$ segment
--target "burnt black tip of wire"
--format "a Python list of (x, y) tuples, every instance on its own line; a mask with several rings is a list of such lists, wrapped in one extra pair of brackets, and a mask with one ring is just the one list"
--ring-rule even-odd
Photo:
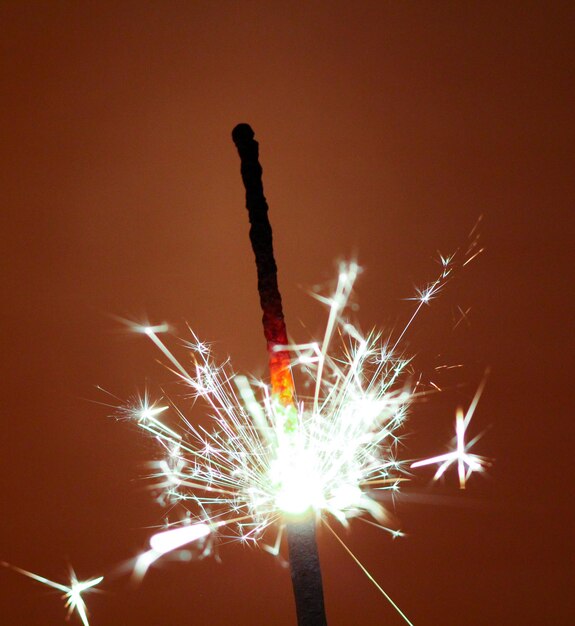
[(239, 123), (232, 131), (232, 138), (237, 147), (240, 145), (253, 140), (255, 135), (254, 131), (249, 124), (245, 123)]

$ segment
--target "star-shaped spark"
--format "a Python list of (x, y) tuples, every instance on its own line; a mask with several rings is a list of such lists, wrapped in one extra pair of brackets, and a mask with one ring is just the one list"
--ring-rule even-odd
[(412, 463), (411, 468), (434, 464), (438, 464), (439, 466), (434, 476), (434, 480), (439, 479), (447, 470), (450, 466), (457, 464), (460, 489), (465, 489), (467, 481), (473, 472), (481, 472), (488, 464), (487, 460), (480, 456), (469, 452), (469, 451), (479, 438), (479, 436), (466, 443), (466, 432), (475, 410), (482, 392), (485, 385), (485, 378), (479, 388), (465, 415), (463, 409), (459, 408), (456, 415), (456, 423), (455, 427), (456, 433), (456, 444), (455, 449), (448, 453)]
[(65, 606), (68, 610), (68, 617), (76, 610), (84, 626), (89, 626), (88, 613), (82, 594), (92, 589), (103, 581), (103, 576), (85, 581), (79, 581), (76, 576), (75, 572), (71, 569), (70, 576), (70, 585), (66, 586), (41, 576), (7, 563), (2, 563), (3, 565), (39, 582), (53, 588), (63, 592), (62, 598), (66, 600)]

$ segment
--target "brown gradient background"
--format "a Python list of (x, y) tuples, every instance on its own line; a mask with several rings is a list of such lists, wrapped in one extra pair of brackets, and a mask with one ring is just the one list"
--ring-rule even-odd
[[(357, 521), (346, 542), (417, 626), (573, 624), (572, 464), (571, 371), (573, 202), (573, 4), (569, 2), (206, 2), (16, 2), (0, 5), (2, 84), (2, 385), (0, 558), (61, 581), (70, 562), (82, 578), (108, 573), (143, 547), (150, 527), (164, 516), (145, 488), (146, 462), (156, 457), (156, 447), (129, 424), (113, 420), (97, 384), (125, 400), (148, 382), (152, 392), (172, 379), (145, 338), (125, 334), (108, 314), (173, 323), (179, 336), (186, 336), (186, 321), (224, 357), (231, 354), (237, 370), (264, 375), (265, 358), (238, 158), (229, 133), (237, 121), (250, 121), (260, 141), (288, 326), (299, 341), (320, 330), (325, 312), (305, 292), (334, 275), (334, 260), (356, 253), (366, 270), (357, 286), (362, 328), (400, 326), (411, 310), (406, 298), (435, 274), (435, 252), (457, 249), (480, 214), (486, 253), (461, 273), (419, 320), (406, 343), (426, 381), (434, 380), (448, 391), (413, 410), (405, 456), (439, 454), (451, 437), (455, 407), (470, 399), (487, 365), (493, 370), (471, 430), (486, 433), (475, 450), (496, 460), (487, 477), (474, 477), (467, 492), (459, 492), (452, 472), (444, 485), (430, 485), (431, 469), (422, 469), (395, 511), (409, 537), (397, 541)], [(233, 545), (221, 549), (221, 559), (155, 568), (139, 589), (130, 589), (125, 578), (109, 579), (89, 602), (94, 626), (114, 625), (295, 624), (288, 570), (264, 552)], [(325, 530), (319, 537), (329, 621), (332, 626), (403, 623)], [(48, 589), (6, 570), (0, 570), (0, 622), (29, 626), (64, 623), (63, 604)], [(441, 363), (465, 364), (448, 378), (432, 372)], [(457, 307), (470, 308), (469, 323), (454, 327)]]

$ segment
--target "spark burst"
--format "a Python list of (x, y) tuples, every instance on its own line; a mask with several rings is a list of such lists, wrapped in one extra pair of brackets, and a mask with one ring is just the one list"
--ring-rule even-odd
[[(440, 259), (441, 270), (432, 287), (419, 291), (416, 310), (396, 341), (383, 341), (381, 333), (362, 334), (347, 316), (349, 300), (360, 269), (356, 262), (341, 264), (336, 288), (330, 296), (316, 296), (329, 309), (322, 341), (276, 347), (292, 356), (290, 367), (300, 391), (294, 404), (285, 405), (272, 395), (269, 384), (234, 374), (229, 363), (216, 364), (208, 346), (195, 337), (188, 344), (193, 365), (188, 369), (176, 358), (152, 326), (134, 328), (148, 336), (168, 360), (174, 372), (185, 383), (195, 400), (202, 400), (208, 407), (213, 429), (195, 425), (173, 404), (180, 426), (166, 424), (158, 418), (167, 414), (166, 403), (152, 404), (146, 394), (139, 405), (128, 410), (139, 426), (152, 434), (165, 452), (165, 457), (156, 463), (153, 475), (162, 503), (185, 506), (186, 520), (168, 523), (168, 529), (151, 536), (151, 549), (139, 557), (135, 572), (142, 576), (150, 564), (163, 555), (195, 541), (202, 542), (202, 550), (209, 553), (216, 538), (254, 543), (277, 555), (286, 521), (312, 510), (316, 518), (325, 521), (332, 517), (346, 527), (352, 518), (363, 517), (396, 536), (400, 535), (381, 497), (396, 493), (407, 476), (408, 464), (399, 458), (402, 427), (418, 391), (409, 381), (413, 374), (409, 359), (399, 352), (399, 341), (424, 304), (443, 287), (450, 276), (454, 260)], [(479, 398), (481, 387), (464, 419), (458, 417), (456, 451), (411, 464), (411, 468), (438, 462), (442, 475), (453, 462), (465, 467), (464, 478), (484, 467), (482, 458), (469, 453), (463, 437)]]

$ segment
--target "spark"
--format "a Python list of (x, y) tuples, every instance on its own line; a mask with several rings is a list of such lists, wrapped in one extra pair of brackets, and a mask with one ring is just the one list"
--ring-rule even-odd
[(462, 266), (464, 267), (470, 263), (482, 253), (484, 252), (484, 247), (481, 246), (480, 241), (480, 232), (479, 228), (483, 219), (483, 215), (480, 215), (473, 227), (468, 236), (468, 246), (465, 255), (465, 259)]
[(416, 288), (416, 296), (407, 299), (417, 301), (418, 305), (409, 320), (396, 340), (394, 346), (390, 349), (393, 354), (413, 322), (419, 314), (423, 306), (428, 305), (438, 294), (444, 287), (451, 276), (453, 269), (455, 254), (446, 256), (439, 254), (438, 262), (441, 268), (437, 277), (423, 288)]
[(74, 571), (70, 570), (70, 582), (69, 586), (58, 583), (39, 575), (6, 563), (1, 564), (39, 582), (45, 585), (63, 592), (62, 598), (66, 600), (65, 606), (68, 610), (68, 617), (75, 611), (76, 611), (84, 626), (89, 626), (87, 607), (82, 596), (83, 593), (91, 591), (95, 587), (102, 582), (103, 576), (85, 581), (78, 581)]
[(147, 390), (145, 391), (143, 397), (138, 399), (136, 403), (123, 411), (130, 418), (135, 419), (142, 428), (154, 434), (157, 432), (162, 432), (176, 440), (180, 439), (181, 435), (176, 432), (160, 421), (157, 417), (169, 409), (169, 405), (160, 406), (156, 403), (150, 402)]
[(469, 327), (470, 323), (468, 317), (471, 311), (471, 307), (468, 307), (465, 311), (460, 307), (462, 306), (457, 306), (460, 315), (459, 318), (456, 322), (453, 327), (454, 331), (464, 320)]
[(465, 489), (467, 481), (473, 472), (482, 472), (488, 463), (484, 458), (478, 455), (470, 453), (469, 450), (478, 438), (469, 443), (466, 443), (466, 432), (477, 405), (485, 384), (485, 378), (477, 391), (467, 413), (463, 414), (463, 409), (459, 408), (456, 415), (456, 419), (455, 430), (456, 434), (455, 441), (455, 449), (445, 454), (418, 461), (411, 464), (411, 468), (415, 468), (433, 464), (438, 464), (439, 466), (434, 476), (434, 480), (439, 479), (447, 470), (451, 466), (457, 464), (460, 489)]

